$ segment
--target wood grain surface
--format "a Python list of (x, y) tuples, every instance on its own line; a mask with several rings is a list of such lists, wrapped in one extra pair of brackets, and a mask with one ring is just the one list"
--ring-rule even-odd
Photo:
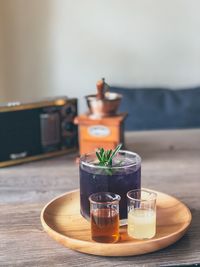
[(145, 255), (128, 257), (102, 257), (83, 254), (66, 248), (58, 244), (47, 235), (43, 230), (40, 221), (40, 213), (44, 205), (53, 198), (61, 194), (79, 187), (78, 168), (75, 162), (76, 153), (69, 155), (51, 159), (0, 169), (0, 266), (105, 266), (170, 266), (200, 264), (200, 189), (200, 130), (178, 130), (174, 131), (155, 131), (130, 133), (126, 134), (126, 144), (127, 148), (136, 152), (142, 156), (142, 185), (171, 195), (179, 199), (187, 205), (191, 210), (193, 219), (190, 228), (183, 238), (173, 245), (160, 251)]

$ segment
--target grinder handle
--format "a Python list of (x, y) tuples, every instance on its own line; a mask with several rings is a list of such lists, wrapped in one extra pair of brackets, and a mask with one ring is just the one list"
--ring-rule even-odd
[(104, 99), (104, 79), (100, 80), (99, 80), (96, 85), (97, 89), (97, 99), (101, 99), (100, 100)]

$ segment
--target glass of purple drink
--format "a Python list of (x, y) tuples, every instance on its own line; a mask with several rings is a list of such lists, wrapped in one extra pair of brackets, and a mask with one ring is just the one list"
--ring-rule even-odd
[(117, 194), (121, 196), (120, 207), (120, 220), (127, 219), (127, 202), (126, 195), (128, 191), (141, 188), (141, 159), (139, 155), (133, 152), (128, 151), (120, 150), (114, 158), (113, 157), (112, 166), (100, 166), (97, 158), (95, 152), (93, 153), (83, 155), (80, 159), (80, 164), (79, 168), (80, 174), (80, 209), (82, 216), (89, 220), (90, 216), (90, 209), (89, 196), (94, 193), (103, 192), (111, 192)]

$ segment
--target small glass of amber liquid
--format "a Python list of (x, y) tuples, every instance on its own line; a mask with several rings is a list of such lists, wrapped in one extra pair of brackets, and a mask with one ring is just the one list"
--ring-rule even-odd
[(113, 243), (118, 241), (119, 237), (119, 202), (121, 198), (119, 195), (113, 193), (107, 192), (98, 192), (100, 193), (96, 193), (92, 194), (89, 198), (90, 204), (90, 208), (91, 230), (91, 235), (93, 240), (97, 242), (106, 243)]

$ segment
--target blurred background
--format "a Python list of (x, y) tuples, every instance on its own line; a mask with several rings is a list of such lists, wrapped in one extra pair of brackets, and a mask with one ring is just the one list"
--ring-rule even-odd
[(0, 102), (31, 100), (49, 96), (66, 95), (70, 97), (79, 97), (79, 112), (84, 112), (86, 108), (84, 96), (95, 91), (95, 85), (97, 80), (102, 77), (106, 77), (107, 82), (114, 86), (121, 86), (129, 88), (140, 87), (160, 87), (176, 89), (197, 87), (200, 83), (200, 18), (199, 14), (200, 6), (200, 0), (165, 0), (161, 1), (153, 0), (83, 0), (0, 0)]

